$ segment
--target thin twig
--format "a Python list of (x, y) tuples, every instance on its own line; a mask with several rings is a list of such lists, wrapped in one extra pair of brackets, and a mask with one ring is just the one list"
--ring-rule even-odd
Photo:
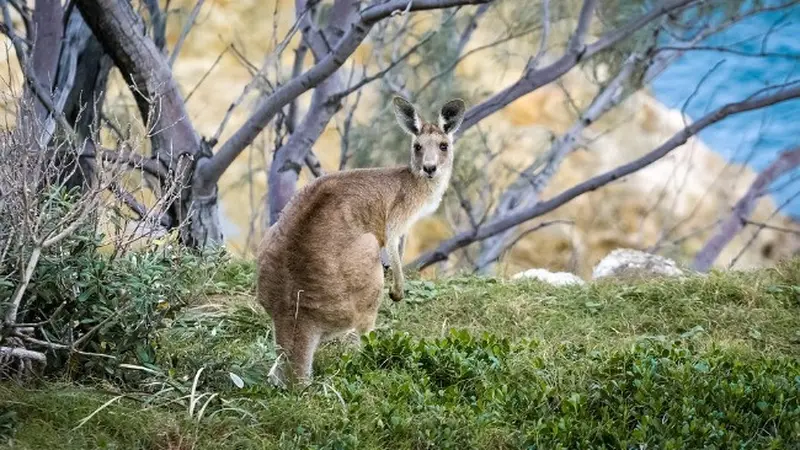
[(574, 225), (574, 221), (570, 220), (556, 219), (557, 220), (546, 221), (533, 226), (526, 230), (521, 233), (505, 246), (504, 251), (507, 251), (513, 248), (518, 242), (526, 237), (526, 236), (539, 230), (547, 227), (560, 224), (569, 225)]
[(751, 225), (766, 229), (796, 235), (800, 235), (800, 230), (787, 228), (768, 224), (766, 223), (749, 220), (744, 221), (747, 225)]
[(56, 350), (63, 350), (84, 356), (98, 357), (107, 359), (118, 360), (115, 356), (105, 354), (81, 351), (67, 345), (45, 341), (38, 339), (19, 333), (14, 333), (14, 336), (32, 344), (38, 345), (39, 346)]
[(307, 166), (314, 176), (318, 178), (324, 175), (324, 171), (318, 158), (315, 153), (311, 149), (306, 153), (305, 162)]
[(220, 53), (212, 64), (206, 72), (202, 76), (186, 96), (185, 101), (187, 103), (195, 92), (202, 84), (218, 64), (223, 56), (233, 47), (229, 45)]
[[(732, 269), (750, 246), (753, 244), (761, 232), (766, 228), (766, 224), (759, 226), (744, 246), (740, 250), (734, 258), (733, 258), (728, 266), (728, 269)], [(800, 197), (800, 191), (799, 190), (779, 205), (774, 210), (766, 220), (770, 220), (775, 217), (778, 213), (795, 200)]]
[(9, 326), (15, 328), (36, 328), (44, 326), (50, 324), (61, 312), (65, 307), (68, 302), (64, 301), (57, 308), (50, 316), (48, 319), (39, 322), (31, 323), (16, 323)]
[(187, 22), (184, 26), (177, 42), (168, 60), (168, 65), (171, 69), (184, 43), (186, 38), (193, 27), (195, 23), (196, 19), (205, 0), (197, 0), (196, 4), (191, 12)]

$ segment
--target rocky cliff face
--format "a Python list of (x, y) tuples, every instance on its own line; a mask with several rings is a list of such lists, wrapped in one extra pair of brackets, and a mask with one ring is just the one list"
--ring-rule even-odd
[[(497, 271), (511, 274), (530, 267), (545, 267), (552, 270), (569, 270), (588, 278), (594, 265), (610, 251), (618, 247), (641, 248), (659, 247), (661, 253), (680, 260), (697, 252), (720, 215), (725, 214), (754, 178), (752, 170), (727, 163), (698, 139), (694, 139), (646, 169), (602, 189), (587, 194), (537, 220), (568, 219), (575, 224), (550, 226), (524, 238), (504, 257)], [(215, 0), (203, 8), (174, 68), (185, 93), (193, 91), (188, 108), (199, 131), (212, 136), (228, 107), (252, 77), (248, 64), (258, 66), (293, 22), (293, 2), (287, 0), (267, 1), (243, 0)], [(586, 106), (596, 91), (595, 79), (605, 77), (603, 65), (593, 68), (593, 74), (571, 71), (559, 85), (546, 86), (519, 100), (480, 124), (493, 148), (501, 155), (490, 169), (499, 190), (513, 179), (513, 169), (520, 170), (548, 148), (552, 136), (563, 133), (577, 117), (570, 103)], [(645, 92), (638, 92), (588, 130), (586, 146), (571, 154), (544, 193), (545, 199), (588, 178), (636, 158), (662, 143), (686, 124), (678, 111), (669, 110)], [(259, 240), (266, 192), (266, 174), (273, 138), (265, 133), (251, 150), (242, 155), (221, 180), (222, 208), (230, 247), (243, 255), (251, 252)], [(502, 71), (487, 60), (488, 52), (472, 55), (457, 67), (456, 75), (467, 91), (492, 91), (513, 81), (521, 71), (526, 58), (508, 58)], [(790, 235), (764, 229), (743, 254), (736, 267), (761, 266), (793, 253), (798, 246)], [(406, 260), (411, 260), (454, 232), (441, 214), (424, 220), (413, 228), (406, 250)], [(326, 170), (333, 171), (338, 165), (339, 137), (332, 123), (314, 148)], [(380, 106), (374, 89), (368, 89), (355, 120), (365, 123)], [(235, 112), (222, 136), (223, 140), (244, 120), (258, 97), (250, 95)], [(724, 265), (740, 251), (753, 232), (748, 230), (732, 242), (717, 262)], [(477, 30), (471, 49), (494, 40), (493, 25), (489, 20)], [(776, 205), (768, 198), (759, 203), (752, 220), (766, 222)], [(268, 73), (288, 75), (294, 55), (287, 51)], [(178, 19), (172, 20), (167, 39), (172, 45), (177, 40), (182, 25)], [(108, 109), (122, 116), (131, 105), (121, 101)], [(183, 8), (186, 16), (194, 1), (172, 1), (172, 8)], [(353, 57), (359, 62), (370, 52), (366, 45)], [(771, 219), (777, 225), (790, 226), (787, 218)], [(232, 44), (237, 51), (226, 51), (215, 66), (215, 59)], [(122, 100), (125, 96), (118, 83), (114, 89)], [(301, 105), (308, 104), (309, 94), (302, 98)], [(113, 104), (116, 94), (108, 96)], [(417, 26), (426, 27), (424, 19)]]

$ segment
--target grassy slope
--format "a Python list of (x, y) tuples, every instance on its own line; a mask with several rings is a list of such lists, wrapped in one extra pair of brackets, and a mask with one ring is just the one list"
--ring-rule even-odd
[[(160, 337), (158, 359), (149, 371), (135, 370), (126, 382), (41, 382), (33, 386), (0, 385), (0, 435), (13, 435), (14, 448), (355, 448), (599, 448), (622, 448), (647, 442), (650, 448), (694, 448), (711, 445), (721, 448), (796, 448), (800, 435), (800, 260), (773, 269), (752, 273), (713, 274), (706, 278), (595, 283), (583, 288), (556, 288), (534, 282), (512, 283), (489, 279), (456, 278), (432, 282), (411, 281), (409, 300), (401, 305), (383, 304), (379, 331), (365, 340), (360, 351), (334, 342), (321, 348), (315, 366), (318, 381), (302, 392), (281, 392), (267, 386), (264, 379), (274, 358), (267, 315), (254, 305), (250, 293), (252, 267), (240, 264), (223, 271), (218, 287), (225, 292), (184, 313)], [(120, 392), (128, 393), (97, 413), (76, 430), (75, 426)], [(195, 376), (202, 367), (195, 390), (191, 389)]]

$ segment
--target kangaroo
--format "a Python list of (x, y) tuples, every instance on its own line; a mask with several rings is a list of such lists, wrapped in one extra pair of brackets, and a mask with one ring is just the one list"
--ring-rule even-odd
[[(424, 121), (410, 102), (396, 96), (393, 100), (394, 113), (401, 128), (411, 136), (410, 164), (398, 167), (347, 170), (323, 176), (315, 180), (296, 193), (283, 210), (277, 222), (268, 229), (260, 244), (258, 260), (257, 298), (272, 318), (279, 359), (271, 372), (272, 381), (282, 386), (287, 380), (306, 383), (311, 380), (313, 356), (320, 342), (350, 333), (357, 337), (374, 329), (384, 282), (384, 269), (380, 259), (380, 248), (387, 248), (393, 280), (389, 295), (396, 303), (404, 298), (404, 278), (399, 246), (401, 238), (418, 219), (437, 210), (450, 181), (453, 163), (453, 138), (464, 117), (465, 103), (459, 99), (450, 100), (439, 110), (438, 125)], [(287, 378), (283, 358), (290, 368)]]

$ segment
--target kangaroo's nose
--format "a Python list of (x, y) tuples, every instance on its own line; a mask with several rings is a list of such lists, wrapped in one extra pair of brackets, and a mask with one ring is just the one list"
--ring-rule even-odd
[(431, 175), (433, 175), (434, 174), (436, 170), (436, 166), (434, 165), (423, 165), (423, 170), (426, 174)]

